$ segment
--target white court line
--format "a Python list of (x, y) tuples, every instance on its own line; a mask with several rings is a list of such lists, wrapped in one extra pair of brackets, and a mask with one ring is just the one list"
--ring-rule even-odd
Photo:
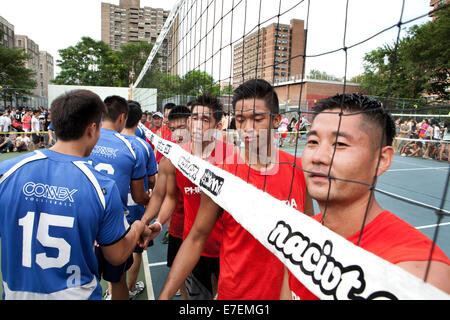
[(406, 171), (410, 171), (423, 170), (433, 170), (448, 169), (448, 166), (444, 167), (430, 167), (412, 168), (394, 169), (390, 169), (386, 172)]
[(147, 291), (147, 294), (148, 300), (155, 300), (154, 292), (152, 282), (150, 270), (150, 267), (148, 263), (148, 257), (147, 252), (148, 251), (144, 250), (142, 255), (143, 261), (144, 267), (143, 265), (145, 279)]
[(167, 261), (163, 261), (165, 262), (161, 262), (153, 263), (148, 265), (149, 268), (152, 267), (163, 265), (166, 265), (167, 263)]
[(450, 225), (450, 222), (445, 222), (447, 223), (436, 224), (421, 226), (415, 228), (419, 230), (420, 229), (433, 228), (439, 226), (441, 226)]

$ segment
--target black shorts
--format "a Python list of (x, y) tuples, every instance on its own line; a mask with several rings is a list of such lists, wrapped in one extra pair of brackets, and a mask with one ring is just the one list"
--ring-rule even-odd
[(173, 236), (169, 233), (168, 245), (167, 256), (167, 266), (170, 267), (171, 267), (178, 251), (181, 245), (183, 240), (180, 238), (175, 237)]
[(214, 299), (213, 295), (212, 280), (212, 275), (214, 275), (218, 280), (220, 268), (219, 263), (219, 258), (214, 258), (201, 256), (197, 264), (189, 275), (185, 281), (186, 291), (190, 300), (210, 300)]
[(133, 255), (130, 255), (126, 262), (118, 266), (115, 266), (109, 263), (104, 256), (102, 251), (100, 247), (95, 247), (95, 253), (97, 258), (98, 264), (98, 272), (100, 277), (103, 277), (104, 280), (114, 283), (119, 282), (123, 274), (132, 266), (133, 262)]
[(32, 134), (32, 141), (34, 144), (38, 144), (40, 141), (40, 136), (39, 136), (36, 134)]

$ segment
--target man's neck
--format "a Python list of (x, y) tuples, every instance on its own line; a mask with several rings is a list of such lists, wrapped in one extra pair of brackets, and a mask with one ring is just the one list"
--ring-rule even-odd
[[(361, 230), (383, 211), (383, 210), (373, 197), (368, 209), (367, 206), (369, 199), (369, 194), (366, 196), (354, 201), (347, 203), (337, 203), (329, 202), (322, 222), (326, 227), (345, 238), (349, 237)], [(325, 208), (325, 203), (319, 203), (319, 207), (323, 215)], [(365, 217), (366, 211), (367, 209), (367, 214)]]
[(190, 150), (191, 154), (201, 158), (205, 160), (206, 159), (210, 157), (214, 149), (215, 149), (216, 141), (214, 138), (212, 141), (208, 141), (200, 143), (194, 142), (191, 141), (190, 148)]
[(135, 133), (137, 126), (136, 126), (132, 128), (124, 128), (121, 133), (125, 135), (134, 136), (135, 136)]
[(80, 157), (88, 157), (90, 154), (90, 150), (87, 149), (85, 143), (79, 140), (75, 141), (66, 141), (58, 140), (53, 147), (50, 148), (52, 151), (67, 155), (75, 156)]
[(117, 125), (113, 122), (107, 120), (103, 120), (102, 124), (102, 128), (105, 129), (111, 130), (114, 131), (120, 132), (120, 131)]

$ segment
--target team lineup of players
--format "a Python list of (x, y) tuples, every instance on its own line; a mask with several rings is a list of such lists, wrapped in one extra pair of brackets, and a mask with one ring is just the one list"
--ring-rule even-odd
[[(233, 217), (204, 194), (167, 159), (153, 149), (139, 127), (142, 111), (139, 103), (114, 96), (102, 100), (93, 92), (78, 89), (58, 97), (52, 104), (52, 124), (58, 140), (52, 148), (31, 153), (0, 163), (0, 227), (4, 299), (102, 299), (101, 277), (108, 282), (107, 299), (130, 299), (143, 291), (143, 284), (137, 280), (142, 254), (161, 231), (164, 224), (169, 225), (168, 265), (171, 269), (159, 299), (171, 299), (179, 291), (184, 299), (199, 300), (221, 299), (234, 300), (318, 299), (290, 273), (278, 259), (244, 229)], [(301, 159), (270, 145), (267, 134), (277, 128), (281, 120), (278, 99), (273, 87), (267, 81), (256, 79), (242, 84), (235, 90), (232, 103), (239, 138), (244, 144), (243, 149), (206, 133), (209, 129), (220, 129), (224, 108), (217, 98), (204, 94), (185, 106), (174, 106), (168, 114), (168, 125), (157, 134), (180, 145), (184, 150), (231, 173), (316, 220), (343, 237), (422, 279), (428, 267), (432, 242), (424, 235), (379, 205), (366, 185), (371, 185), (374, 175), (379, 176), (389, 169), (394, 155), (392, 141), (395, 134), (395, 126), (389, 113), (376, 101), (360, 94), (342, 94), (319, 101), (314, 108), (315, 113)], [(428, 271), (427, 282), (450, 294), (450, 261), (442, 250), (435, 246)], [(254, 157), (250, 152), (252, 144), (267, 157)], [(313, 199), (317, 201), (322, 214), (314, 214)], [(278, 163), (268, 163), (259, 159), (270, 159), (274, 153)]]

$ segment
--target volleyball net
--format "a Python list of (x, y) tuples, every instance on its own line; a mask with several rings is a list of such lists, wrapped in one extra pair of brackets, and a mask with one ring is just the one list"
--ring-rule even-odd
[[(427, 18), (430, 10), (419, 12), (408, 6), (409, 2), (335, 1), (330, 2), (289, 0), (266, 1), (258, 0), (181, 0), (176, 2), (144, 66), (132, 87), (133, 99), (144, 106), (152, 104), (161, 111), (164, 105), (170, 102), (182, 106), (204, 93), (219, 97), (227, 114), (233, 116), (232, 95), (235, 88), (246, 81), (253, 79), (264, 79), (271, 83), (278, 95), (280, 111), (291, 122), (289, 134), (301, 134), (293, 140), (294, 155), (301, 144), (301, 135), (307, 132), (308, 127), (295, 126), (302, 118), (311, 123), (314, 114), (313, 107), (320, 99), (339, 93), (353, 93), (361, 91), (354, 77), (360, 73), (361, 55), (380, 46), (385, 42), (394, 42), (394, 63), (389, 71), (391, 80), (396, 71), (395, 54), (404, 29)], [(243, 180), (184, 151), (177, 145), (160, 137), (143, 127), (154, 146), (219, 205), (226, 210), (248, 231), (270, 251), (280, 259), (293, 275), (320, 299), (374, 299), (378, 298), (419, 299), (448, 299), (449, 296), (427, 283), (428, 272), (420, 279), (349, 242), (310, 218), (300, 214), (289, 206)], [(450, 215), (446, 201), (450, 175), (450, 168), (444, 172), (446, 180), (439, 206), (423, 204), (409, 198), (381, 190), (376, 187), (377, 175), (373, 173), (373, 182), (350, 181), (370, 190), (370, 198), (374, 198), (374, 192), (379, 192), (395, 201), (405, 202), (418, 208), (425, 207), (434, 213), (437, 226), (431, 239), (436, 243), (442, 221)], [(421, 120), (428, 117), (443, 122), (448, 121), (448, 105), (441, 106), (438, 113), (432, 108), (425, 110), (415, 107), (401, 107), (391, 104), (391, 81), (383, 97), (377, 97), (397, 118)], [(157, 93), (148, 95), (145, 82), (156, 58), (160, 62), (156, 66), (162, 70)], [(397, 136), (398, 148), (417, 138)], [(380, 12), (380, 7), (390, 7), (381, 11), (385, 20), (370, 12)], [(340, 118), (345, 117), (342, 104), (338, 113)], [(302, 168), (292, 162), (293, 172)], [(283, 132), (274, 132), (273, 136), (279, 138)], [(335, 149), (329, 166), (333, 166)], [(329, 181), (339, 178), (328, 175)], [(239, 136), (234, 143), (240, 145)], [(430, 257), (435, 248), (431, 246)]]

